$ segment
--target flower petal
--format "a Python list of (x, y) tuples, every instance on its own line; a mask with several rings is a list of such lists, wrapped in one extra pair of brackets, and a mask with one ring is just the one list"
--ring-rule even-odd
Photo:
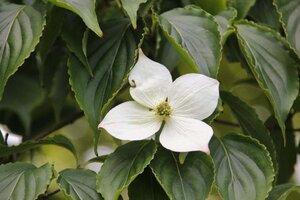
[(154, 134), (159, 130), (162, 123), (160, 119), (156, 116), (154, 112), (149, 110), (148, 108), (144, 107), (133, 101), (128, 101), (117, 106), (110, 110), (105, 117), (101, 122), (98, 127), (104, 129), (113, 136), (119, 139), (124, 140), (141, 140), (149, 137)]
[(172, 117), (167, 120), (160, 136), (160, 141), (163, 146), (168, 149), (177, 152), (201, 151), (209, 153), (208, 144), (213, 134), (213, 131), (211, 127), (202, 121), (190, 118), (178, 117)]
[(170, 73), (166, 67), (156, 62), (151, 60), (147, 57), (140, 51), (139, 59), (129, 75), (129, 82), (132, 87), (130, 89), (130, 93), (133, 99), (139, 103), (150, 108), (153, 108), (166, 99), (167, 95), (167, 91), (168, 91), (172, 83), (172, 78)]
[(219, 96), (219, 82), (216, 80), (200, 74), (195, 74), (191, 73), (182, 76), (176, 79), (173, 83), (169, 92), (168, 99), (169, 103), (173, 109), (173, 115), (178, 116), (197, 119), (202, 120), (210, 116), (214, 111), (217, 105)]

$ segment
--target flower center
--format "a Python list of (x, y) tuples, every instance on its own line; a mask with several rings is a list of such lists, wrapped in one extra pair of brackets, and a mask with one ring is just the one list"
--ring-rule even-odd
[(155, 110), (157, 115), (159, 115), (163, 120), (170, 116), (171, 112), (172, 112), (172, 108), (171, 107), (168, 103), (167, 101), (164, 101), (162, 102), (157, 106)]

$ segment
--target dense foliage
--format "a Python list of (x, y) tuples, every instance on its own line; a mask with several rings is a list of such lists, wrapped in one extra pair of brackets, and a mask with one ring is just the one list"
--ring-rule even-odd
[[(300, 199), (300, 187), (290, 181), (300, 146), (296, 141), (300, 126), (299, 70), (300, 64), (300, 0), (136, 0), (0, 0), (0, 122), (11, 130), (6, 134), (0, 134), (0, 199), (26, 200), (55, 198), (56, 194), (61, 194), (57, 198), (93, 200), (98, 199), (112, 200), (119, 199), (174, 200), (196, 200), (220, 198), (226, 200), (293, 200)], [(127, 142), (111, 139), (110, 143), (117, 146), (113, 154), (98, 156), (97, 147), (109, 135), (96, 127), (111, 108), (130, 99), (128, 76), (138, 57), (140, 47), (149, 58), (166, 66), (174, 78), (189, 73), (200, 73), (220, 81), (220, 99), (215, 112), (204, 121), (214, 128), (214, 135), (209, 144), (210, 154), (200, 152), (176, 153), (163, 148), (157, 140), (146, 140)], [(95, 149), (95, 157), (88, 162), (103, 163), (101, 170), (96, 172), (86, 168), (77, 151), (82, 144), (74, 145), (68, 137), (56, 134), (57, 130), (82, 117), (86, 118), (93, 133), (94, 144), (87, 144)], [(55, 163), (42, 163), (24, 157), (32, 157), (46, 145), (55, 145), (66, 149), (74, 155), (78, 167), (58, 169)], [(22, 135), (23, 143), (14, 146), (8, 145), (11, 133)]]

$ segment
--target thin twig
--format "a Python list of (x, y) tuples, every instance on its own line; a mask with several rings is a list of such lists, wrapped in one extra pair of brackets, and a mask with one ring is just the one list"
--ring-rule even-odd
[(76, 113), (70, 117), (62, 121), (52, 128), (51, 129), (44, 132), (38, 135), (34, 138), (35, 140), (44, 138), (45, 137), (58, 130), (62, 128), (67, 125), (72, 123), (83, 116), (85, 114), (82, 111), (77, 113)]
[(44, 200), (45, 200), (54, 195), (58, 193), (59, 191), (60, 193), (60, 189), (56, 189), (58, 190), (55, 190), (51, 192), (45, 194), (40, 198)]

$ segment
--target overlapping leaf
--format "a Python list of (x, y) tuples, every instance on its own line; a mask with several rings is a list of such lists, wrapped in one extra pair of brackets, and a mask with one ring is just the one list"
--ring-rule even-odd
[(52, 3), (58, 6), (69, 10), (75, 13), (80, 16), (87, 26), (88, 27), (99, 36), (102, 36), (103, 34), (100, 28), (95, 10), (95, 0), (84, 0), (86, 1), (78, 0), (48, 0)]
[(238, 200), (242, 199), (253, 200), (265, 200), (272, 187), (272, 182), (274, 179), (274, 172), (271, 159), (268, 152), (266, 151), (265, 147), (258, 143), (257, 141), (245, 136), (239, 135), (228, 135), (219, 139), (213, 138), (210, 144), (211, 155), (212, 155), (216, 168), (216, 183), (220, 193), (224, 200)]
[(76, 152), (75, 148), (68, 138), (64, 137), (66, 136), (59, 135), (58, 135), (51, 137), (47, 138), (37, 141), (28, 141), (21, 144), (17, 146), (12, 146), (10, 147), (3, 145), (0, 144), (0, 157), (22, 152), (27, 151), (31, 149), (36, 148), (43, 145), (54, 145), (62, 147), (72, 152), (76, 159)]
[(51, 164), (46, 164), (37, 169), (33, 164), (24, 163), (11, 163), (4, 165), (0, 165), (0, 195), (1, 199), (26, 200), (33, 200), (37, 199), (39, 195), (43, 194), (46, 190), (48, 186), (53, 175), (53, 170)]
[[(75, 93), (76, 98), (81, 108), (84, 112), (91, 126), (96, 134), (98, 131), (97, 127), (100, 121), (100, 113), (103, 107), (116, 93), (122, 85), (131, 67), (133, 66), (138, 46), (136, 39), (129, 28), (130, 24), (130, 21), (126, 19), (120, 19), (103, 25), (103, 27), (106, 37), (102, 39), (95, 37), (90, 38), (87, 51), (89, 63), (92, 69), (93, 75), (92, 78), (82, 63), (75, 55), (71, 54), (68, 65), (69, 65), (70, 82), (73, 90)], [(110, 25), (114, 23), (114, 27)]]
[(214, 17), (198, 7), (194, 6), (187, 6), (184, 8), (179, 8), (166, 12), (162, 14), (158, 17), (159, 23), (168, 39), (175, 47), (184, 60), (192, 67), (194, 71), (200, 71), (200, 73), (216, 78), (218, 72), (218, 68), (220, 63), (221, 53), (221, 46), (220, 42), (221, 38), (220, 33), (218, 29), (218, 25)]
[(96, 191), (96, 173), (90, 170), (84, 169), (66, 169), (60, 172), (59, 171), (59, 176), (57, 180), (58, 183), (60, 188), (61, 188), (65, 195), (68, 199), (77, 200), (102, 200), (102, 197)]
[(235, 115), (241, 126), (245, 134), (249, 135), (256, 139), (263, 144), (264, 144), (269, 152), (272, 159), (275, 172), (277, 172), (278, 169), (276, 152), (272, 137), (271, 137), (269, 132), (268, 130), (263, 123), (258, 117), (254, 109), (249, 106), (244, 102), (237, 97), (227, 92), (222, 92), (221, 97), (224, 103), (228, 104), (228, 105), (231, 109)]
[(272, 103), (276, 118), (283, 132), (283, 137), (285, 137), (285, 125), (284, 123), (296, 97), (297, 97), (299, 86), (297, 72), (295, 66), (296, 66), (296, 62), (289, 54), (286, 43), (274, 32), (271, 29), (248, 22), (241, 22), (236, 24), (238, 40), (241, 49), (247, 62), (251, 69), (258, 83)]
[(297, 186), (290, 183), (285, 184), (279, 185), (278, 185), (274, 187), (267, 199), (268, 200), (293, 200), (300, 199), (300, 186)]
[(255, 4), (256, 0), (227, 0), (227, 4), (230, 6), (235, 8), (238, 12), (238, 17), (239, 19), (242, 18), (246, 17), (251, 7)]
[(39, 41), (45, 22), (44, 16), (44, 12), (42, 9), (40, 10), (28, 5), (21, 5), (4, 3), (0, 5), (0, 71), (0, 100), (2, 97), (3, 92), (7, 81), (10, 76), (16, 72), (18, 68), (24, 63), (24, 61), (30, 54), (32, 52)]
[(300, 0), (274, 0), (274, 5), (276, 6), (279, 13), (281, 17), (281, 21), (288, 40), (300, 58), (300, 22), (299, 24), (300, 18)]
[(156, 151), (156, 145), (154, 141), (150, 140), (148, 141), (136, 141), (128, 143), (120, 147), (106, 159), (97, 177), (97, 190), (101, 193), (105, 200), (117, 200), (121, 192), (140, 174), (141, 174), (153, 158)]
[(147, 2), (147, 0), (121, 0), (122, 6), (124, 8), (131, 20), (131, 22), (134, 28), (136, 29), (137, 25), (137, 12), (139, 8), (140, 4)]
[(211, 158), (207, 155), (203, 153), (197, 152), (192, 152), (188, 154), (184, 162), (184, 164), (180, 164), (179, 161), (178, 154), (174, 153), (160, 147), (154, 159), (151, 163), (150, 166), (155, 176), (168, 195), (171, 200), (202, 200), (206, 199), (211, 189), (214, 179), (214, 166)]

